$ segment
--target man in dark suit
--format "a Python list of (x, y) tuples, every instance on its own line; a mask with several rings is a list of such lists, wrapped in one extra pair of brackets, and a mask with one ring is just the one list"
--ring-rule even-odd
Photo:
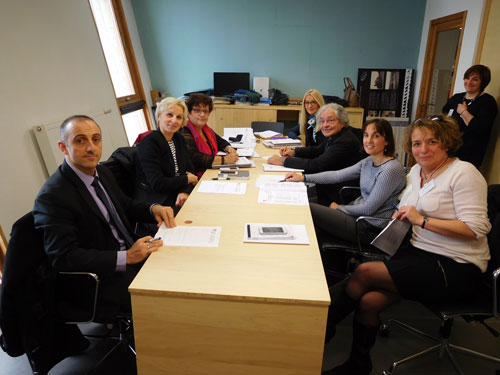
[[(349, 118), (344, 108), (338, 104), (334, 103), (330, 103), (321, 107), (316, 113), (317, 120), (320, 125), (321, 132), (327, 140), (316, 146), (300, 147), (293, 149), (289, 147), (284, 147), (280, 149), (280, 155), (273, 155), (268, 161), (269, 164), (282, 165), (289, 168), (302, 169), (306, 174), (310, 174), (333, 170), (339, 170), (353, 165), (367, 155), (363, 153), (361, 142), (348, 126)], [(341, 201), (338, 192), (343, 185), (350, 185), (359, 186), (359, 181), (349, 181), (341, 184), (331, 185), (316, 185), (318, 203), (329, 206), (332, 201), (336, 202)]]
[(102, 151), (101, 132), (99, 126), (90, 117), (78, 115), (66, 119), (61, 126), (61, 139), (57, 144), (65, 156), (65, 161), (43, 186), (36, 199), (33, 211), (36, 228), (42, 231), (45, 249), (51, 264), (56, 271), (86, 271), (96, 273), (100, 279), (96, 321), (107, 321), (119, 312), (131, 311), (128, 287), (146, 258), (164, 244), (161, 240), (149, 241), (151, 236), (134, 239), (131, 223), (156, 221), (159, 225), (163, 222), (169, 227), (175, 226), (172, 208), (132, 200), (121, 191), (110, 171), (105, 167), (98, 164)]

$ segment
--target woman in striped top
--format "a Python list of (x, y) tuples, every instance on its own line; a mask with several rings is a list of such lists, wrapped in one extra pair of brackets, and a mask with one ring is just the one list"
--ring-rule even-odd
[(187, 108), (184, 102), (172, 97), (167, 97), (159, 103), (155, 114), (159, 129), (152, 132), (139, 143), (136, 161), (136, 168), (138, 183), (136, 190), (135, 199), (171, 206), (176, 214), (181, 207), (198, 181), (185, 144), (184, 137), (178, 133), (179, 129), (187, 123)]

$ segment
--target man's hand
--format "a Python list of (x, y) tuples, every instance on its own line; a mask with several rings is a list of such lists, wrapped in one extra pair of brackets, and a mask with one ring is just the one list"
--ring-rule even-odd
[(283, 164), (283, 162), (282, 157), (281, 157), (278, 155), (272, 155), (268, 160), (268, 164), (278, 165), (282, 166)]
[(176, 226), (175, 220), (174, 217), (173, 209), (170, 207), (158, 205), (154, 204), (151, 209), (155, 219), (158, 224), (158, 228), (164, 222), (167, 228), (171, 228)]
[(138, 263), (142, 261), (146, 258), (153, 252), (157, 251), (159, 247), (163, 245), (163, 241), (159, 240), (148, 242), (153, 237), (147, 236), (137, 240), (132, 246), (131, 248), (126, 251), (126, 264), (134, 264)]
[(293, 149), (290, 147), (287, 146), (280, 148), (280, 155), (286, 157), (294, 157), (295, 153)]
[(176, 206), (181, 207), (182, 207), (186, 200), (188, 199), (189, 195), (189, 194), (182, 192), (178, 194), (177, 197), (175, 204)]

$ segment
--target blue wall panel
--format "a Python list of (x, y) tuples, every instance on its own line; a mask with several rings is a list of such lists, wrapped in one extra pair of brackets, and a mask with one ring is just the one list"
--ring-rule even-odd
[(426, 0), (232, 0), (132, 0), (136, 20), (153, 87), (174, 96), (179, 96), (186, 92), (213, 87), (213, 71), (250, 72), (251, 76), (270, 76), (270, 87), (278, 88), (293, 97), (301, 97), (308, 88), (316, 88), (324, 94), (343, 96), (343, 76), (349, 76), (356, 82), (358, 68), (416, 68)]

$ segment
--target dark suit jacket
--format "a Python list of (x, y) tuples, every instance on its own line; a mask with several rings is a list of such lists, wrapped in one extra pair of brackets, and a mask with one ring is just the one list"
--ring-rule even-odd
[(328, 138), (320, 144), (316, 146), (302, 147), (295, 149), (295, 157), (290, 157), (285, 159), (284, 166), (292, 168), (302, 169), (308, 174), (331, 170), (337, 170), (345, 168), (354, 164), (362, 159), (362, 145), (358, 139), (348, 127), (344, 127), (341, 131), (333, 136)]
[[(139, 268), (135, 265), (127, 266), (126, 272), (115, 272), (119, 244), (113, 235), (108, 224), (85, 185), (65, 161), (42, 187), (35, 201), (33, 212), (36, 228), (42, 230), (45, 249), (52, 267), (58, 271), (86, 271), (98, 274), (101, 281), (98, 297), (98, 319), (102, 320), (117, 313), (130, 305), (127, 288)], [(133, 234), (130, 222), (153, 222), (154, 219), (150, 213), (149, 204), (133, 200), (125, 195), (118, 186), (112, 174), (106, 167), (99, 165), (97, 169), (101, 181), (112, 201), (125, 227)]]
[(150, 203), (158, 203), (175, 208), (175, 202), (178, 194), (184, 192), (189, 194), (193, 189), (193, 185), (189, 184), (186, 171), (195, 173), (191, 160), (186, 147), (184, 137), (178, 132), (174, 134), (173, 139), (176, 150), (177, 161), (179, 169), (179, 175), (175, 177), (174, 160), (167, 141), (159, 130), (156, 130), (151, 133), (138, 144), (138, 150), (136, 160), (136, 171), (138, 182), (135, 198)]
[[(364, 157), (361, 142), (349, 127), (345, 126), (341, 131), (333, 136), (328, 138), (317, 146), (302, 147), (295, 149), (295, 157), (290, 157), (285, 159), (284, 166), (292, 168), (303, 169), (305, 173), (309, 174), (332, 170), (339, 170), (355, 164)], [(318, 203), (325, 205), (329, 205), (332, 201), (339, 202), (340, 200), (339, 191), (342, 186), (359, 186), (359, 180), (347, 181), (340, 184), (334, 184), (316, 185), (316, 191)]]

